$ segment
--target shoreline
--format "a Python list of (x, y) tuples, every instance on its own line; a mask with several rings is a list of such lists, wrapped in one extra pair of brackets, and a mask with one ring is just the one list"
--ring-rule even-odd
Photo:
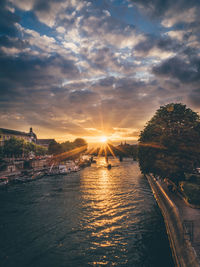
[(196, 252), (190, 241), (187, 237), (185, 232), (183, 224), (184, 219), (181, 213), (180, 208), (177, 207), (169, 194), (164, 190), (162, 185), (151, 175), (145, 175), (149, 183), (155, 198), (158, 204), (163, 216), (166, 227), (167, 232), (174, 261), (176, 266), (181, 266), (189, 267), (191, 266), (196, 267), (200, 266), (200, 262)]

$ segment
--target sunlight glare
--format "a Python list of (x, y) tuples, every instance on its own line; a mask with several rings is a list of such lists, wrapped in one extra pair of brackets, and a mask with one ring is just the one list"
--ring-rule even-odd
[(101, 142), (103, 143), (107, 142), (108, 138), (106, 136), (102, 136), (100, 139)]

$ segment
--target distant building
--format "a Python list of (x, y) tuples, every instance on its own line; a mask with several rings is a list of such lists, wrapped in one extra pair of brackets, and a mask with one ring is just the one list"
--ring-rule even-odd
[(8, 129), (0, 128), (0, 146), (3, 146), (5, 141), (10, 139), (12, 137), (19, 138), (17, 139), (22, 139), (28, 142), (32, 142), (36, 143), (37, 141), (37, 137), (35, 133), (33, 131), (31, 126), (29, 133), (27, 133), (19, 131)]
[(48, 148), (49, 144), (53, 141), (55, 141), (55, 139), (37, 139), (37, 144), (42, 146)]

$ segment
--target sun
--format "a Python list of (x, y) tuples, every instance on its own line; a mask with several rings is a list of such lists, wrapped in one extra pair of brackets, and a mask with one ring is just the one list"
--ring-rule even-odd
[(106, 143), (108, 139), (106, 136), (102, 136), (101, 135), (100, 140), (102, 143)]

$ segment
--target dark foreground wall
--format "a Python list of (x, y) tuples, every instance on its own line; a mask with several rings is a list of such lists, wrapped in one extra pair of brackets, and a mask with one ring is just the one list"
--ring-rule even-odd
[(179, 213), (178, 209), (168, 196), (160, 185), (151, 175), (146, 175), (147, 178), (159, 206), (163, 215), (168, 235), (172, 252), (174, 259), (176, 265), (182, 267), (195, 267), (200, 266), (195, 252), (189, 241), (184, 236), (184, 232), (183, 227)]

